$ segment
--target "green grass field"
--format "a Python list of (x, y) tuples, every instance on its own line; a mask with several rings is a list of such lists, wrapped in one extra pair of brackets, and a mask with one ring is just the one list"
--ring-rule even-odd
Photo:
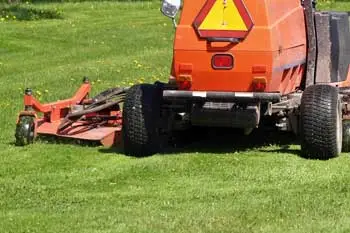
[[(135, 3), (85, 2), (81, 3), (49, 4), (35, 5), (35, 9), (50, 10), (60, 13), (61, 19), (49, 19), (37, 21), (0, 21), (0, 130), (0, 232), (182, 232), (346, 232), (350, 232), (350, 156), (345, 154), (339, 158), (328, 161), (310, 161), (298, 157), (299, 146), (293, 144), (288, 148), (282, 145), (286, 137), (278, 143), (268, 139), (276, 137), (258, 134), (254, 139), (258, 144), (254, 147), (244, 139), (225, 135), (187, 145), (166, 154), (142, 159), (134, 159), (101, 147), (40, 142), (24, 148), (13, 146), (16, 115), (22, 108), (22, 95), (24, 87), (33, 87), (36, 96), (45, 102), (69, 97), (80, 84), (83, 76), (88, 75), (93, 83), (94, 93), (112, 86), (128, 86), (138, 82), (152, 82), (158, 79), (166, 80), (171, 62), (173, 35), (173, 29), (170, 21), (161, 15), (158, 9), (159, 3)], [(338, 9), (350, 10), (350, 4), (343, 3), (331, 6)]]

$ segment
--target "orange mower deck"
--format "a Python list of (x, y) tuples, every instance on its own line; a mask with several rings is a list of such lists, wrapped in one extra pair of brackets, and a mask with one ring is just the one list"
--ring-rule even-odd
[[(98, 142), (107, 147), (120, 144), (121, 140), (121, 127), (122, 123), (121, 118), (121, 112), (118, 103), (108, 105), (108, 107), (78, 116), (73, 119), (69, 119), (69, 114), (75, 109), (79, 108), (83, 111), (87, 106), (91, 106), (94, 100), (88, 98), (91, 87), (90, 83), (86, 80), (72, 98), (63, 100), (57, 102), (42, 104), (32, 95), (30, 90), (26, 90), (24, 98), (25, 111), (20, 112), (17, 124), (24, 118), (29, 117), (33, 119), (34, 129), (34, 138), (38, 135), (48, 135), (81, 140)], [(42, 115), (42, 117), (38, 117), (38, 115)]]

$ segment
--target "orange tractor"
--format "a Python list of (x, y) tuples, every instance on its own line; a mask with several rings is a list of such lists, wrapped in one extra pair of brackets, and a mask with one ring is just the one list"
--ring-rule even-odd
[[(350, 55), (350, 39), (348, 14), (340, 12), (319, 12), (315, 10), (316, 0), (198, 0), (194, 1), (162, 0), (161, 12), (172, 19), (176, 28), (171, 74), (168, 83), (141, 84), (125, 89), (110, 89), (93, 98), (88, 97), (90, 85), (87, 79), (73, 98), (58, 102), (41, 105), (33, 96), (28, 88), (25, 95), (25, 110), (20, 113), (16, 130), (16, 140), (19, 145), (31, 143), (38, 134), (45, 134), (99, 141), (106, 146), (121, 142), (127, 155), (146, 156), (159, 152), (168, 141), (173, 132), (193, 126), (241, 128), (248, 135), (255, 129), (269, 122), (279, 130), (293, 132), (301, 138), (301, 155), (309, 158), (328, 159), (350, 149), (349, 103), (350, 83), (349, 67)], [(180, 18), (176, 17), (181, 8)]]

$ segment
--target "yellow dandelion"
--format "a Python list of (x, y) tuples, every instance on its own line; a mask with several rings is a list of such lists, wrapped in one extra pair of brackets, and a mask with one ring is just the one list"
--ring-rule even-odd
[(142, 67), (142, 64), (138, 64), (137, 66), (138, 68)]
[(6, 16), (7, 20), (9, 17), (7, 14)]
[(39, 91), (36, 91), (36, 93), (39, 97), (40, 96), (43, 94)]
[(16, 18), (16, 16), (13, 16), (14, 21)]
[(49, 93), (49, 91), (47, 89), (43, 92), (48, 93)]
[(133, 82), (129, 82), (129, 85), (132, 86), (135, 84)]
[(96, 82), (92, 81), (91, 84), (94, 85), (95, 83)]
[(100, 83), (102, 81), (99, 79), (97, 79), (97, 82)]

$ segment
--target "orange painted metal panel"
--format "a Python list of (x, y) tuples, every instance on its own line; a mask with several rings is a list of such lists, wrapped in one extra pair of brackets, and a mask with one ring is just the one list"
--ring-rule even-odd
[[(303, 9), (299, 0), (243, 0), (242, 2), (249, 13), (254, 24), (251, 30), (245, 39), (241, 42), (236, 44), (225, 42), (219, 42), (211, 43), (197, 35), (196, 29), (193, 25), (201, 11), (207, 2), (206, 0), (199, 0), (193, 1), (185, 0), (179, 24), (176, 30), (174, 46), (173, 75), (178, 79), (182, 74), (179, 67), (184, 64), (188, 65), (192, 65), (191, 77), (192, 83), (191, 90), (220, 91), (251, 91), (252, 81), (258, 75), (253, 73), (253, 67), (260, 66), (266, 66), (266, 72), (264, 75), (267, 81), (266, 92), (278, 92), (285, 94), (292, 92), (299, 86), (304, 74), (304, 64), (306, 60), (306, 35)], [(232, 70), (213, 70), (211, 62), (212, 56), (217, 53), (228, 53), (233, 55), (234, 59), (234, 66)], [(220, 38), (220, 32), (216, 35)]]

